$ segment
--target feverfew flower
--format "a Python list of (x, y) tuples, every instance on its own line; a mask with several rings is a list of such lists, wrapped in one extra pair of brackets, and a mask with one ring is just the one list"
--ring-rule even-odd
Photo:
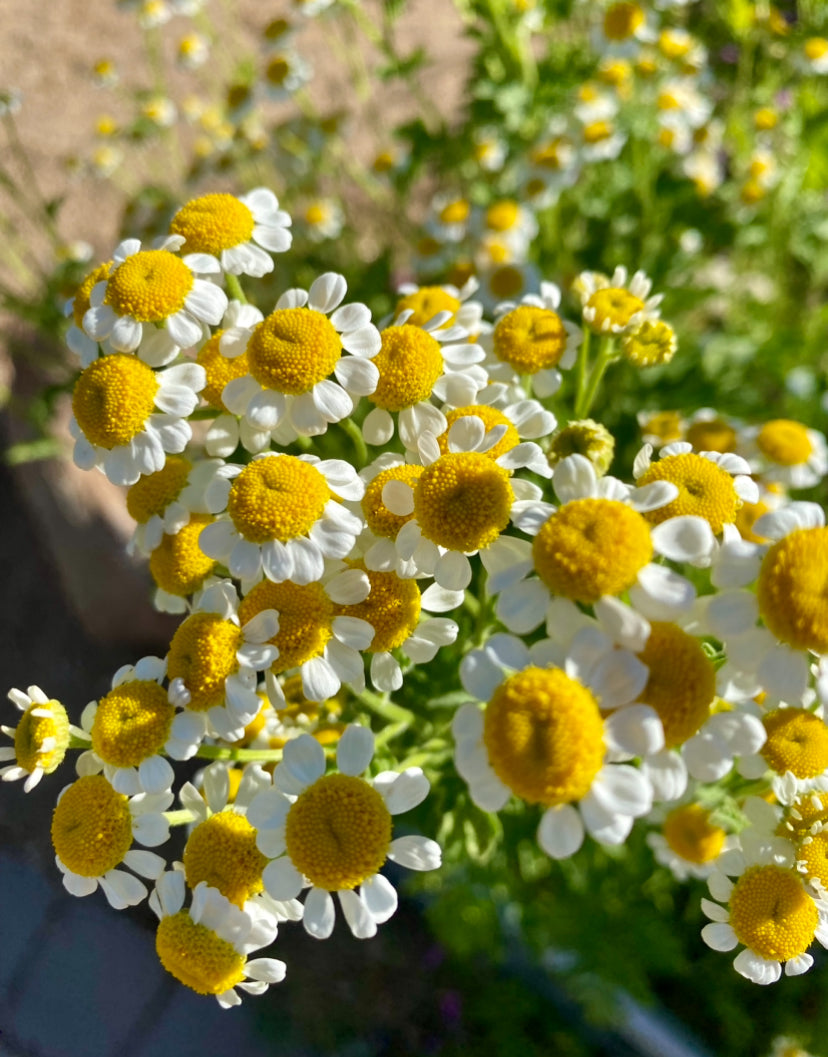
[(628, 282), (626, 267), (618, 266), (611, 277), (595, 272), (581, 272), (572, 287), (581, 300), (584, 320), (594, 332), (618, 334), (649, 319), (657, 319), (663, 294), (649, 296), (652, 283), (642, 271), (635, 272)]
[(56, 700), (48, 698), (39, 686), (33, 685), (24, 692), (13, 687), (8, 693), (8, 698), (22, 714), (16, 727), (0, 726), (0, 730), (14, 740), (14, 747), (0, 747), (0, 762), (15, 761), (0, 769), (0, 778), (6, 782), (25, 778), (24, 790), (27, 794), (38, 784), (44, 775), (53, 773), (64, 759), (69, 743), (72, 730), (64, 706)]

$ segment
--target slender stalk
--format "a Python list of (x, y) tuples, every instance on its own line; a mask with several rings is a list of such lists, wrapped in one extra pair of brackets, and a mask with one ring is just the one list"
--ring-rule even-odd
[(236, 300), (243, 304), (247, 304), (248, 302), (243, 290), (238, 276), (227, 273), (224, 273), (228, 291), (232, 299)]
[(385, 696), (366, 689), (354, 695), (358, 701), (375, 714), (381, 718), (386, 719), (393, 723), (403, 723), (409, 726), (414, 718), (414, 713), (407, 709), (392, 702)]
[(360, 426), (348, 417), (339, 422), (339, 426), (347, 433), (353, 444), (355, 449), (355, 468), (360, 469), (366, 466), (370, 460), (366, 443)]
[(588, 326), (584, 330), (576, 367), (576, 391), (574, 405), (576, 418), (584, 417), (579, 411), (585, 396), (589, 364), (589, 350), (592, 333)]
[(604, 375), (608, 366), (616, 358), (615, 341), (611, 335), (607, 334), (602, 336), (599, 347), (599, 351), (592, 369), (582, 403), (576, 405), (576, 418), (584, 418), (588, 416)]

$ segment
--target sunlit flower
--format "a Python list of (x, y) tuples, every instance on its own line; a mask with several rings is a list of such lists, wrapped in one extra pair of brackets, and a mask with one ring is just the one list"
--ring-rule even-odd
[(764, 482), (777, 483), (793, 489), (809, 488), (819, 483), (828, 471), (828, 445), (823, 434), (796, 421), (785, 419), (772, 419), (759, 426), (745, 427), (739, 436), (739, 451), (748, 461), (754, 473), (760, 474)]
[(48, 698), (38, 686), (32, 685), (24, 692), (13, 687), (8, 693), (8, 698), (22, 714), (15, 727), (0, 726), (2, 732), (13, 739), (14, 747), (0, 747), (0, 764), (10, 760), (14, 762), (0, 768), (0, 777), (5, 782), (24, 779), (24, 792), (28, 793), (40, 782), (44, 774), (52, 774), (63, 761), (69, 745), (72, 729), (64, 706), (56, 700)]
[(584, 320), (595, 332), (617, 334), (636, 327), (646, 320), (659, 318), (658, 307), (662, 299), (662, 295), (649, 296), (652, 282), (639, 270), (628, 281), (626, 268), (618, 266), (611, 277), (597, 272), (581, 272), (572, 287), (581, 300)]

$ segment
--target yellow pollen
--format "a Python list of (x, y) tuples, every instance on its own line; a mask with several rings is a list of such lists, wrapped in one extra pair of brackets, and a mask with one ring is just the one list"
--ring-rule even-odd
[(460, 224), (465, 223), (469, 216), (470, 212), (470, 205), (465, 199), (459, 199), (446, 204), (439, 212), (439, 218), (442, 223), (449, 224)]
[(800, 876), (795, 871), (775, 865), (751, 866), (736, 882), (730, 900), (730, 923), (740, 943), (767, 960), (784, 962), (804, 953), (813, 941), (819, 918), (817, 907), (806, 891)]
[(366, 620), (376, 631), (368, 650), (373, 653), (387, 652), (403, 645), (417, 627), (421, 609), (421, 595), (416, 580), (399, 578), (395, 572), (379, 572), (365, 569), (361, 562), (354, 566), (365, 570), (370, 583), (370, 594), (364, 602), (338, 607), (341, 614)]
[(104, 301), (118, 316), (129, 316), (139, 322), (160, 322), (184, 308), (186, 298), (192, 290), (194, 283), (193, 273), (183, 260), (167, 250), (147, 250), (133, 254), (111, 272), (108, 282)]
[(161, 751), (169, 735), (175, 709), (168, 701), (167, 692), (154, 680), (134, 680), (122, 684), (114, 688), (100, 700), (91, 731), (93, 751), (106, 763), (118, 767), (134, 767)]
[(409, 309), (413, 311), (413, 315), (406, 321), (410, 325), (423, 327), (439, 312), (448, 311), (452, 313), (452, 317), (442, 326), (446, 327), (451, 326), (455, 321), (455, 313), (461, 308), (461, 302), (439, 286), (427, 286), (402, 297), (396, 304), (395, 317), (399, 316), (402, 312)]
[(828, 833), (823, 831), (803, 842), (798, 849), (797, 860), (805, 865), (807, 876), (818, 879), (824, 886), (828, 887)]
[(670, 848), (685, 861), (700, 865), (716, 860), (722, 850), (726, 835), (724, 830), (710, 823), (710, 812), (698, 804), (690, 804), (671, 810), (664, 823), (663, 830), (664, 836)]
[(594, 310), (594, 317), (588, 325), (596, 332), (607, 330), (620, 330), (628, 325), (635, 314), (644, 310), (645, 306), (643, 301), (623, 288), (606, 287), (597, 290), (590, 296), (586, 307)]
[(517, 202), (510, 200), (503, 200), (492, 205), (486, 210), (485, 223), (488, 229), (500, 232), (509, 231), (517, 225), (520, 215), (520, 208)]
[(622, 338), (622, 349), (626, 358), (637, 367), (643, 368), (661, 365), (669, 362), (673, 357), (677, 349), (677, 340), (674, 329), (666, 322), (659, 320), (646, 320)]
[(192, 697), (187, 707), (193, 711), (206, 711), (225, 702), (225, 679), (239, 670), (239, 664), (236, 653), (242, 642), (242, 632), (238, 626), (213, 613), (194, 613), (180, 624), (171, 640), (168, 658), (168, 677), (171, 680), (180, 676)]
[(758, 578), (757, 593), (760, 611), (765, 623), (777, 638), (799, 649), (812, 650), (819, 653), (828, 652), (828, 527), (815, 527), (794, 531), (771, 546), (763, 560)]
[(770, 462), (785, 466), (799, 465), (806, 462), (813, 453), (813, 447), (806, 427), (799, 423), (791, 420), (778, 419), (764, 423), (757, 436), (757, 446)]
[(220, 339), (223, 331), (218, 331), (207, 341), (202, 346), (197, 355), (197, 362), (204, 368), (206, 375), (206, 384), (199, 394), (208, 405), (218, 411), (227, 411), (222, 399), (223, 389), (230, 381), (250, 373), (247, 352), (233, 358), (225, 357), (220, 350)]
[(331, 374), (340, 359), (342, 348), (338, 333), (328, 318), (321, 312), (302, 307), (277, 309), (254, 328), (247, 345), (250, 373), (262, 387), (294, 395), (307, 392)]
[(223, 193), (216, 193), (195, 198), (184, 205), (174, 216), (170, 225), (170, 233), (184, 237), (186, 241), (183, 248), (185, 253), (205, 253), (218, 257), (223, 250), (229, 249), (250, 240), (254, 229), (254, 218), (249, 208), (234, 195)]
[(520, 438), (517, 430), (507, 416), (495, 408), (485, 405), (470, 405), (454, 409), (447, 414), (447, 430), (437, 438), (441, 453), (446, 455), (449, 451), (448, 434), (453, 424), (459, 419), (472, 416), (481, 419), (488, 431), (497, 426), (502, 425), (506, 427), (506, 431), (500, 441), (484, 453), (488, 458), (495, 460), (512, 449), (520, 443)]
[(74, 296), (73, 303), (73, 320), (76, 326), (82, 329), (83, 317), (90, 307), (90, 295), (93, 288), (98, 283), (108, 278), (112, 264), (111, 260), (99, 265), (88, 274), (81, 283)]
[(239, 618), (244, 624), (264, 609), (274, 608), (279, 614), (279, 631), (269, 642), (279, 648), (279, 656), (270, 670), (277, 673), (296, 667), (315, 657), (320, 656), (333, 634), (331, 624), (334, 614), (333, 605), (320, 584), (316, 582), (305, 585), (298, 585), (290, 581), (277, 584), (269, 581), (261, 581), (251, 589), (239, 605)]
[(134, 355), (112, 354), (99, 358), (82, 371), (75, 385), (72, 401), (72, 408), (79, 427), (91, 444), (107, 449), (125, 445), (144, 430), (147, 420), (154, 410), (154, 404), (159, 385), (153, 370)]
[(285, 836), (288, 855), (296, 868), (313, 886), (331, 891), (352, 889), (377, 873), (386, 860), (392, 832), (391, 816), (380, 794), (361, 778), (340, 774), (331, 774), (320, 778), (301, 794), (287, 814)]
[(221, 811), (198, 824), (189, 837), (183, 853), (186, 880), (191, 889), (203, 881), (223, 894), (229, 901), (242, 908), (247, 900), (263, 890), (262, 872), (269, 860), (256, 848), (256, 831), (244, 816), (231, 811)]
[(639, 655), (639, 659), (649, 668), (649, 679), (638, 700), (656, 710), (663, 724), (666, 748), (671, 748), (682, 744), (696, 733), (711, 713), (711, 706), (715, 697), (716, 677), (715, 668), (696, 639), (671, 623), (652, 622), (650, 635), (645, 648)]
[[(495, 297), (503, 299), (516, 297), (524, 290), (525, 284), (524, 275), (520, 268), (509, 264), (505, 264), (494, 269), (488, 279), (489, 289)], [(496, 254), (496, 246), (492, 246), (491, 251), (493, 258)]]
[(376, 390), (368, 397), (377, 407), (396, 412), (428, 399), (431, 395), (433, 387), (443, 370), (443, 359), (439, 344), (433, 336), (416, 325), (404, 324), (387, 328), (381, 332), (382, 346), (380, 352), (372, 359), (379, 371), (379, 379)]
[(133, 836), (131, 816), (127, 797), (116, 792), (103, 775), (91, 775), (80, 778), (67, 789), (54, 809), (51, 826), (51, 836), (54, 849), (63, 864), (74, 874), (87, 877), (100, 877), (121, 863), (132, 843)]
[(177, 499), (185, 485), (192, 466), (189, 460), (181, 456), (167, 456), (167, 460), (162, 470), (143, 476), (127, 490), (126, 501), (128, 513), (138, 524), (145, 524), (154, 516), (162, 515), (171, 502)]
[(675, 516), (690, 515), (702, 517), (709, 523), (714, 534), (720, 534), (724, 523), (734, 523), (741, 501), (736, 492), (732, 476), (709, 459), (692, 453), (667, 456), (652, 464), (638, 480), (636, 485), (641, 486), (661, 480), (673, 483), (679, 490), (678, 496), (669, 503), (644, 515), (649, 522), (655, 525)]
[(649, 527), (641, 515), (619, 501), (604, 499), (582, 499), (568, 502), (546, 521), (535, 538), (533, 545), (533, 556), (535, 567), (541, 579), (553, 594), (592, 604), (604, 595), (618, 595), (633, 585), (640, 571), (651, 559), (653, 551)]
[(644, 23), (644, 12), (637, 3), (629, 2), (620, 2), (612, 5), (607, 11), (604, 18), (604, 34), (608, 40), (617, 42), (629, 39)]
[(378, 474), (366, 487), (365, 493), (361, 502), (362, 510), (369, 528), (375, 535), (384, 538), (395, 539), (402, 526), (415, 516), (413, 512), (407, 515), (397, 515), (390, 511), (382, 501), (382, 493), (385, 486), (389, 481), (401, 481), (410, 485), (413, 489), (423, 471), (423, 467), (405, 464), (387, 469)]
[(734, 451), (737, 439), (735, 430), (723, 419), (718, 417), (711, 419), (697, 421), (689, 426), (686, 433), (686, 439), (696, 451), (710, 451), (723, 454)]
[(203, 925), (194, 923), (186, 910), (180, 910), (177, 914), (165, 917), (160, 921), (156, 936), (156, 952), (165, 970), (190, 989), (201, 995), (220, 995), (244, 980), (245, 959), (231, 944)]
[[(30, 774), (38, 767), (46, 774), (52, 774), (63, 760), (70, 741), (69, 719), (65, 709), (61, 703), (55, 700), (51, 700), (45, 703), (34, 703), (27, 708), (20, 718), (14, 733), (14, 746), (17, 765)], [(34, 710), (40, 713), (48, 711), (49, 715), (33, 715)], [(48, 743), (50, 747), (45, 749), (44, 743)]]
[(530, 667), (509, 677), (498, 687), (485, 711), (484, 740), (490, 763), (498, 777), (515, 795), (528, 802), (549, 806), (578, 801), (586, 795), (604, 760), (603, 724), (597, 702), (589, 690), (557, 668)]
[[(680, 439), (682, 435), (680, 413), (675, 411), (666, 411), (653, 413), (641, 426), (642, 432), (658, 437), (660, 444), (666, 444)], [(703, 449), (707, 450), (718, 450), (716, 449)]]
[(828, 53), (828, 40), (817, 37), (807, 39), (804, 46), (804, 52), (809, 61), (815, 62), (825, 57)]
[(238, 532), (247, 540), (257, 543), (278, 540), (284, 542), (307, 534), (322, 514), (331, 494), (324, 476), (316, 468), (294, 456), (278, 455), (252, 461), (235, 479), (231, 487), (227, 506), (228, 512)]
[(472, 452), (445, 454), (423, 470), (414, 488), (415, 513), (424, 537), (441, 546), (457, 551), (470, 552), (487, 547), (496, 540), (509, 521), (514, 496), (508, 472), (483, 454)]
[(552, 310), (523, 304), (508, 313), (496, 324), (493, 336), (493, 350), (498, 359), (509, 364), (519, 373), (533, 374), (540, 370), (552, 368), (557, 365), (565, 352), (568, 336), (560, 316)]
[(214, 520), (210, 515), (192, 515), (187, 525), (174, 535), (164, 534), (161, 543), (150, 555), (149, 566), (151, 574), (157, 586), (170, 594), (183, 597), (192, 594), (200, 588), (208, 576), (212, 574), (217, 563), (200, 549), (198, 542), (202, 530)]
[(823, 774), (828, 768), (828, 728), (822, 719), (813, 713), (801, 708), (776, 709), (762, 718), (768, 737), (760, 753), (773, 771), (781, 775), (789, 771), (798, 779), (814, 778)]

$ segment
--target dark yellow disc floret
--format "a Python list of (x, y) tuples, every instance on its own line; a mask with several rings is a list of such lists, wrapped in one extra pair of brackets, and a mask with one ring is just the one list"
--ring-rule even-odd
[(828, 728), (822, 719), (813, 713), (801, 708), (785, 708), (772, 711), (762, 718), (768, 736), (761, 750), (761, 754), (772, 770), (781, 775), (789, 771), (798, 779), (816, 778), (828, 769)]
[(567, 333), (560, 316), (554, 310), (528, 305), (522, 305), (507, 313), (496, 325), (493, 336), (493, 349), (496, 356), (519, 373), (533, 374), (540, 370), (555, 367), (566, 351)]
[(619, 501), (604, 499), (583, 499), (567, 502), (543, 524), (533, 543), (533, 560), (539, 576), (553, 594), (592, 604), (604, 595), (618, 595), (633, 585), (640, 571), (651, 559), (653, 552), (649, 526), (640, 514)]
[(407, 324), (389, 327), (381, 332), (382, 345), (381, 350), (372, 360), (379, 370), (379, 379), (376, 389), (369, 398), (377, 407), (396, 412), (428, 399), (431, 395), (433, 387), (443, 370), (443, 359), (439, 344), (433, 336), (416, 325)]
[(717, 858), (722, 850), (726, 836), (725, 830), (710, 823), (710, 812), (697, 803), (684, 805), (675, 809), (668, 814), (663, 826), (663, 833), (668, 845), (679, 857), (688, 862), (700, 865), (711, 862)]
[(376, 632), (368, 649), (372, 653), (386, 652), (403, 645), (417, 627), (421, 609), (421, 595), (416, 580), (400, 578), (395, 572), (380, 572), (366, 569), (361, 565), (356, 565), (366, 571), (370, 584), (370, 594), (362, 603), (338, 607), (341, 614), (362, 619), (371, 624)]
[(263, 581), (253, 587), (240, 603), (239, 618), (245, 624), (264, 609), (275, 609), (279, 614), (279, 631), (269, 642), (279, 648), (279, 656), (270, 669), (277, 673), (296, 667), (321, 654), (332, 636), (333, 605), (318, 581), (301, 586), (289, 581), (278, 583)]
[(469, 405), (451, 410), (446, 416), (448, 429), (437, 438), (441, 453), (446, 454), (449, 450), (448, 434), (453, 424), (461, 418), (473, 416), (482, 420), (487, 432), (497, 426), (504, 426), (506, 431), (498, 442), (484, 453), (491, 459), (495, 460), (509, 451), (520, 443), (520, 438), (516, 428), (508, 417), (497, 409), (486, 405)]
[(639, 659), (649, 668), (649, 679), (638, 700), (654, 708), (663, 724), (666, 748), (671, 748), (682, 744), (696, 733), (709, 716), (715, 696), (716, 682), (715, 668), (697, 639), (672, 623), (652, 622), (650, 635), (645, 648), (639, 655)]
[(132, 843), (133, 837), (131, 815), (127, 797), (115, 791), (103, 775), (82, 776), (65, 791), (54, 810), (51, 825), (51, 837), (55, 852), (66, 868), (76, 875), (88, 877), (101, 877), (121, 863)]
[(530, 667), (509, 677), (497, 688), (485, 712), (484, 741), (490, 763), (497, 776), (515, 795), (528, 802), (548, 806), (579, 801), (589, 790), (604, 760), (603, 723), (597, 702), (590, 691), (558, 669)]
[(250, 209), (232, 194), (215, 193), (199, 197), (188, 202), (175, 214), (170, 225), (170, 234), (182, 236), (186, 239), (183, 249), (185, 253), (205, 253), (217, 256), (223, 251), (250, 240), (254, 229), (254, 220)]
[(515, 200), (505, 199), (488, 206), (485, 215), (485, 225), (489, 230), (503, 232), (512, 230), (516, 225), (520, 216), (520, 206)]
[(361, 778), (340, 774), (332, 774), (320, 778), (301, 794), (287, 813), (285, 836), (287, 852), (294, 866), (313, 886), (331, 891), (352, 889), (377, 873), (386, 860), (392, 832), (391, 816), (381, 795)]
[(213, 613), (194, 613), (180, 624), (171, 640), (168, 658), (168, 677), (172, 679), (180, 677), (192, 697), (187, 707), (194, 711), (205, 711), (224, 702), (226, 678), (238, 671), (239, 663), (236, 654), (242, 642), (242, 631), (237, 625)]
[[(737, 442), (736, 432), (726, 421), (718, 417), (710, 419), (701, 419), (688, 426), (686, 433), (686, 439), (697, 452), (704, 451), (710, 451), (723, 454), (734, 450)], [(678, 438), (666, 438), (669, 440)]]
[(794, 531), (771, 546), (763, 559), (757, 585), (757, 593), (760, 612), (765, 623), (777, 638), (797, 648), (822, 653), (828, 651), (828, 527), (816, 527)]
[(424, 537), (441, 546), (457, 551), (470, 552), (487, 547), (496, 540), (509, 521), (514, 496), (508, 473), (485, 455), (475, 452), (445, 454), (424, 469), (414, 488), (415, 513)]
[(316, 384), (329, 376), (340, 359), (342, 348), (339, 336), (332, 323), (323, 313), (305, 308), (283, 308), (275, 311), (254, 328), (247, 345), (250, 372), (263, 388), (295, 395), (310, 391)]
[(98, 283), (108, 278), (113, 261), (108, 261), (99, 265), (88, 274), (81, 283), (76, 292), (72, 304), (73, 320), (76, 326), (82, 329), (83, 317), (90, 307), (90, 295), (93, 288)]
[(283, 542), (307, 534), (322, 514), (331, 494), (324, 476), (313, 466), (293, 456), (275, 456), (252, 461), (235, 479), (231, 487), (227, 506), (228, 512), (238, 532), (247, 540), (258, 543), (276, 540)]
[(781, 419), (766, 422), (760, 429), (756, 439), (757, 447), (770, 462), (785, 466), (799, 465), (806, 462), (813, 453), (813, 446), (806, 427), (796, 421)]
[(677, 349), (677, 339), (674, 329), (663, 320), (645, 320), (622, 337), (621, 344), (624, 356), (635, 366), (642, 368), (657, 366), (667, 363), (672, 359)]
[(699, 516), (708, 522), (715, 535), (721, 534), (723, 524), (734, 522), (741, 503), (731, 475), (712, 461), (694, 453), (687, 453), (664, 457), (651, 464), (649, 468), (636, 482), (639, 487), (661, 480), (673, 483), (679, 490), (678, 496), (669, 503), (646, 513), (645, 517), (653, 524), (659, 524), (670, 518), (685, 515)]
[[(395, 317), (400, 315), (404, 310), (410, 310), (414, 313), (408, 318), (407, 323), (414, 326), (423, 327), (437, 314), (444, 311), (452, 312), (452, 317), (442, 326), (447, 327), (453, 324), (456, 312), (460, 309), (461, 303), (457, 298), (439, 286), (425, 286), (401, 298), (397, 303), (395, 311)], [(463, 203), (467, 214), (468, 208), (467, 204)]]
[(197, 362), (205, 369), (206, 383), (200, 394), (208, 405), (218, 411), (227, 411), (222, 399), (222, 393), (225, 386), (231, 381), (249, 374), (249, 363), (246, 351), (240, 355), (232, 358), (224, 356), (220, 350), (220, 341), (223, 331), (218, 331), (207, 341), (202, 346), (197, 355)]
[(151, 574), (158, 587), (172, 595), (181, 596), (191, 595), (201, 587), (204, 581), (214, 570), (217, 563), (200, 549), (198, 541), (202, 530), (214, 520), (210, 515), (192, 515), (187, 525), (174, 535), (164, 534), (161, 543), (150, 555), (149, 566)]
[(604, 18), (604, 34), (608, 40), (616, 42), (626, 41), (644, 24), (644, 13), (639, 3), (625, 2), (614, 3), (606, 12)]
[(92, 748), (105, 763), (118, 767), (134, 767), (158, 753), (167, 741), (175, 711), (168, 700), (166, 690), (153, 680), (133, 680), (121, 684), (113, 689), (100, 700), (92, 727)]
[(188, 912), (183, 909), (176, 914), (164, 917), (159, 924), (156, 936), (156, 951), (163, 967), (180, 982), (198, 994), (207, 995), (220, 995), (244, 980), (246, 959), (231, 944), (203, 925), (193, 922)]
[(736, 882), (730, 900), (730, 923), (740, 943), (767, 960), (783, 962), (803, 954), (813, 941), (819, 919), (816, 905), (806, 891), (801, 877), (793, 870), (774, 865), (750, 867)]
[(72, 401), (72, 408), (79, 427), (92, 445), (108, 449), (128, 444), (135, 436), (143, 431), (148, 418), (154, 412), (154, 404), (159, 385), (153, 370), (134, 355), (114, 354), (99, 358), (82, 371), (75, 385)]
[(185, 300), (193, 288), (194, 278), (192, 271), (181, 258), (166, 250), (148, 250), (136, 253), (128, 257), (113, 270), (108, 280), (104, 303), (110, 306), (117, 315), (131, 317), (140, 323), (159, 323), (184, 308)]
[(361, 502), (362, 510), (369, 528), (375, 535), (384, 538), (395, 539), (402, 526), (415, 516), (413, 512), (407, 515), (397, 515), (386, 507), (382, 499), (383, 488), (389, 481), (401, 481), (407, 484), (413, 489), (423, 470), (421, 466), (404, 464), (386, 469), (378, 474), (366, 487), (365, 493)]
[(186, 484), (192, 465), (189, 460), (181, 456), (167, 456), (165, 464), (161, 470), (143, 476), (127, 490), (126, 503), (128, 512), (133, 519), (140, 524), (145, 524), (151, 517), (162, 515), (171, 502), (177, 499)]
[(14, 735), (15, 758), (18, 766), (30, 774), (38, 767), (46, 774), (52, 774), (63, 760), (70, 741), (70, 728), (68, 716), (62, 704), (54, 699), (44, 703), (34, 703), (26, 709), (17, 725)]
[(824, 887), (828, 888), (828, 832), (822, 831), (803, 840), (797, 851), (797, 859), (804, 867), (807, 876), (818, 880)]
[(187, 884), (192, 888), (203, 881), (220, 892), (231, 902), (242, 908), (247, 900), (263, 890), (262, 872), (268, 861), (256, 846), (256, 831), (244, 816), (231, 811), (221, 811), (198, 824), (188, 838), (183, 857)]

